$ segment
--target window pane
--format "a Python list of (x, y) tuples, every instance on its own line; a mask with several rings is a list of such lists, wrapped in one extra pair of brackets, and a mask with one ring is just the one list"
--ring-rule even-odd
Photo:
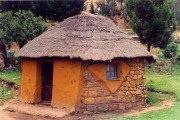
[(110, 64), (110, 71), (114, 71), (114, 67), (113, 64)]
[(106, 72), (106, 77), (109, 78), (110, 78), (110, 72)]
[(113, 70), (111, 73), (111, 77), (116, 77), (115, 74), (115, 72)]
[(106, 78), (110, 80), (117, 79), (117, 68), (116, 64), (107, 64), (106, 67)]
[(110, 64), (106, 65), (106, 71), (110, 71), (109, 68), (110, 66), (108, 65)]

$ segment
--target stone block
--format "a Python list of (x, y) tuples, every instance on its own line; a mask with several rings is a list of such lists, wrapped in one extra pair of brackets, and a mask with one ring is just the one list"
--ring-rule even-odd
[(133, 78), (135, 81), (137, 79), (137, 75), (134, 75)]
[(119, 103), (119, 110), (124, 111), (125, 111), (125, 103)]
[(113, 104), (109, 104), (109, 106), (108, 110), (113, 111), (118, 110), (119, 109), (119, 105), (114, 103)]
[(131, 97), (132, 96), (130, 92), (131, 91), (127, 91), (126, 94), (126, 96)]
[(120, 96), (124, 96), (125, 94), (125, 92), (121, 91), (119, 91), (118, 95)]
[(135, 87), (135, 81), (133, 80), (132, 79), (130, 83), (131, 87)]
[(114, 102), (113, 101), (114, 97), (110, 96), (106, 96), (108, 97), (105, 97), (105, 101), (108, 103)]
[(126, 106), (127, 109), (131, 109), (132, 108), (132, 104), (131, 103), (127, 103)]
[(107, 101), (106, 97), (96, 97), (95, 99), (95, 103), (100, 104), (98, 103), (103, 103), (107, 102)]
[(127, 97), (123, 97), (122, 101), (125, 103), (131, 102), (129, 101), (131, 100)]
[(123, 86), (124, 85), (126, 87), (130, 87), (130, 86), (129, 82), (124, 82)]
[(142, 93), (142, 91), (138, 89), (137, 88), (136, 94), (138, 94), (138, 95)]
[(95, 91), (89, 91), (89, 92), (88, 96), (91, 97), (96, 97), (97, 96), (97, 92)]
[(88, 95), (88, 91), (84, 91), (82, 96), (85, 97), (89, 96)]
[(100, 97), (104, 96), (104, 91), (102, 90), (98, 90), (97, 92), (97, 96)]
[(110, 91), (105, 90), (104, 91), (104, 96), (108, 96), (112, 94), (109, 92)]
[(138, 75), (138, 79), (141, 79), (142, 77), (142, 75)]
[(97, 111), (97, 106), (95, 105), (87, 105), (87, 111), (91, 111), (92, 112)]
[(93, 98), (85, 98), (85, 99), (84, 103), (88, 105), (90, 104), (94, 104), (95, 103), (95, 99)]
[(131, 97), (130, 100), (130, 102), (134, 103), (135, 101), (136, 103), (135, 97)]
[(130, 75), (134, 75), (136, 73), (134, 71), (130, 71)]
[(98, 105), (98, 110), (103, 112), (108, 110), (108, 104), (102, 104)]

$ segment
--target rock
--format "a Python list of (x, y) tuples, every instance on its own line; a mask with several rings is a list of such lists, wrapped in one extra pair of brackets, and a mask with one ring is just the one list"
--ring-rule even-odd
[(86, 97), (88, 96), (88, 91), (84, 91), (83, 95), (81, 96)]
[(110, 104), (109, 106), (109, 110), (112, 111), (118, 110), (119, 107), (118, 104)]
[(131, 97), (130, 100), (132, 103), (136, 102), (135, 97)]
[(95, 103), (95, 99), (93, 98), (86, 98), (84, 102), (85, 102), (85, 104), (89, 105), (90, 104), (94, 104)]
[(130, 75), (134, 75), (134, 71), (130, 71)]
[(120, 96), (124, 96), (126, 94), (122, 91), (119, 91), (118, 95)]
[(103, 112), (108, 110), (108, 104), (100, 104), (99, 106), (98, 104), (98, 109), (99, 111), (103, 111)]
[(109, 91), (105, 90), (104, 92), (104, 96), (109, 96), (111, 93)]
[(138, 75), (138, 79), (141, 79), (142, 77), (142, 75)]
[(120, 103), (119, 106), (119, 110), (124, 111), (125, 109), (125, 103)]
[(138, 89), (137, 88), (136, 94), (138, 94), (138, 95), (142, 93), (142, 91)]
[(98, 98), (99, 97), (104, 96), (104, 91), (102, 90), (98, 90), (97, 93)]
[(137, 75), (134, 75), (133, 78), (134, 79), (136, 80), (137, 79)]
[(126, 106), (127, 109), (131, 109), (132, 108), (132, 104), (131, 103), (127, 103)]
[(131, 86), (129, 82), (125, 82), (125, 84), (124, 84), (126, 87), (130, 87)]
[(131, 87), (135, 87), (135, 82), (132, 80), (130, 83)]
[(107, 98), (106, 100), (105, 97), (96, 97), (95, 100), (96, 104), (100, 103), (104, 103), (107, 102)]
[(92, 112), (97, 111), (97, 106), (95, 105), (87, 105), (87, 111), (91, 111)]
[(95, 91), (89, 91), (89, 92), (88, 96), (91, 97), (96, 97), (97, 96), (97, 92)]

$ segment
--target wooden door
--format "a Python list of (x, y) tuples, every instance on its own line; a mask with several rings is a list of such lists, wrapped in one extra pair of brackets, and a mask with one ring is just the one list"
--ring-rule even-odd
[(53, 63), (51, 62), (43, 62), (42, 65), (42, 101), (51, 101), (52, 97), (52, 91), (53, 77)]

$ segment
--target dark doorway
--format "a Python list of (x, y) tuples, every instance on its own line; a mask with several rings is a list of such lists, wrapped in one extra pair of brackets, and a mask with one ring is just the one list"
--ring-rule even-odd
[(42, 65), (42, 101), (45, 102), (51, 101), (52, 97), (52, 91), (53, 77), (53, 63), (51, 62), (43, 62)]

